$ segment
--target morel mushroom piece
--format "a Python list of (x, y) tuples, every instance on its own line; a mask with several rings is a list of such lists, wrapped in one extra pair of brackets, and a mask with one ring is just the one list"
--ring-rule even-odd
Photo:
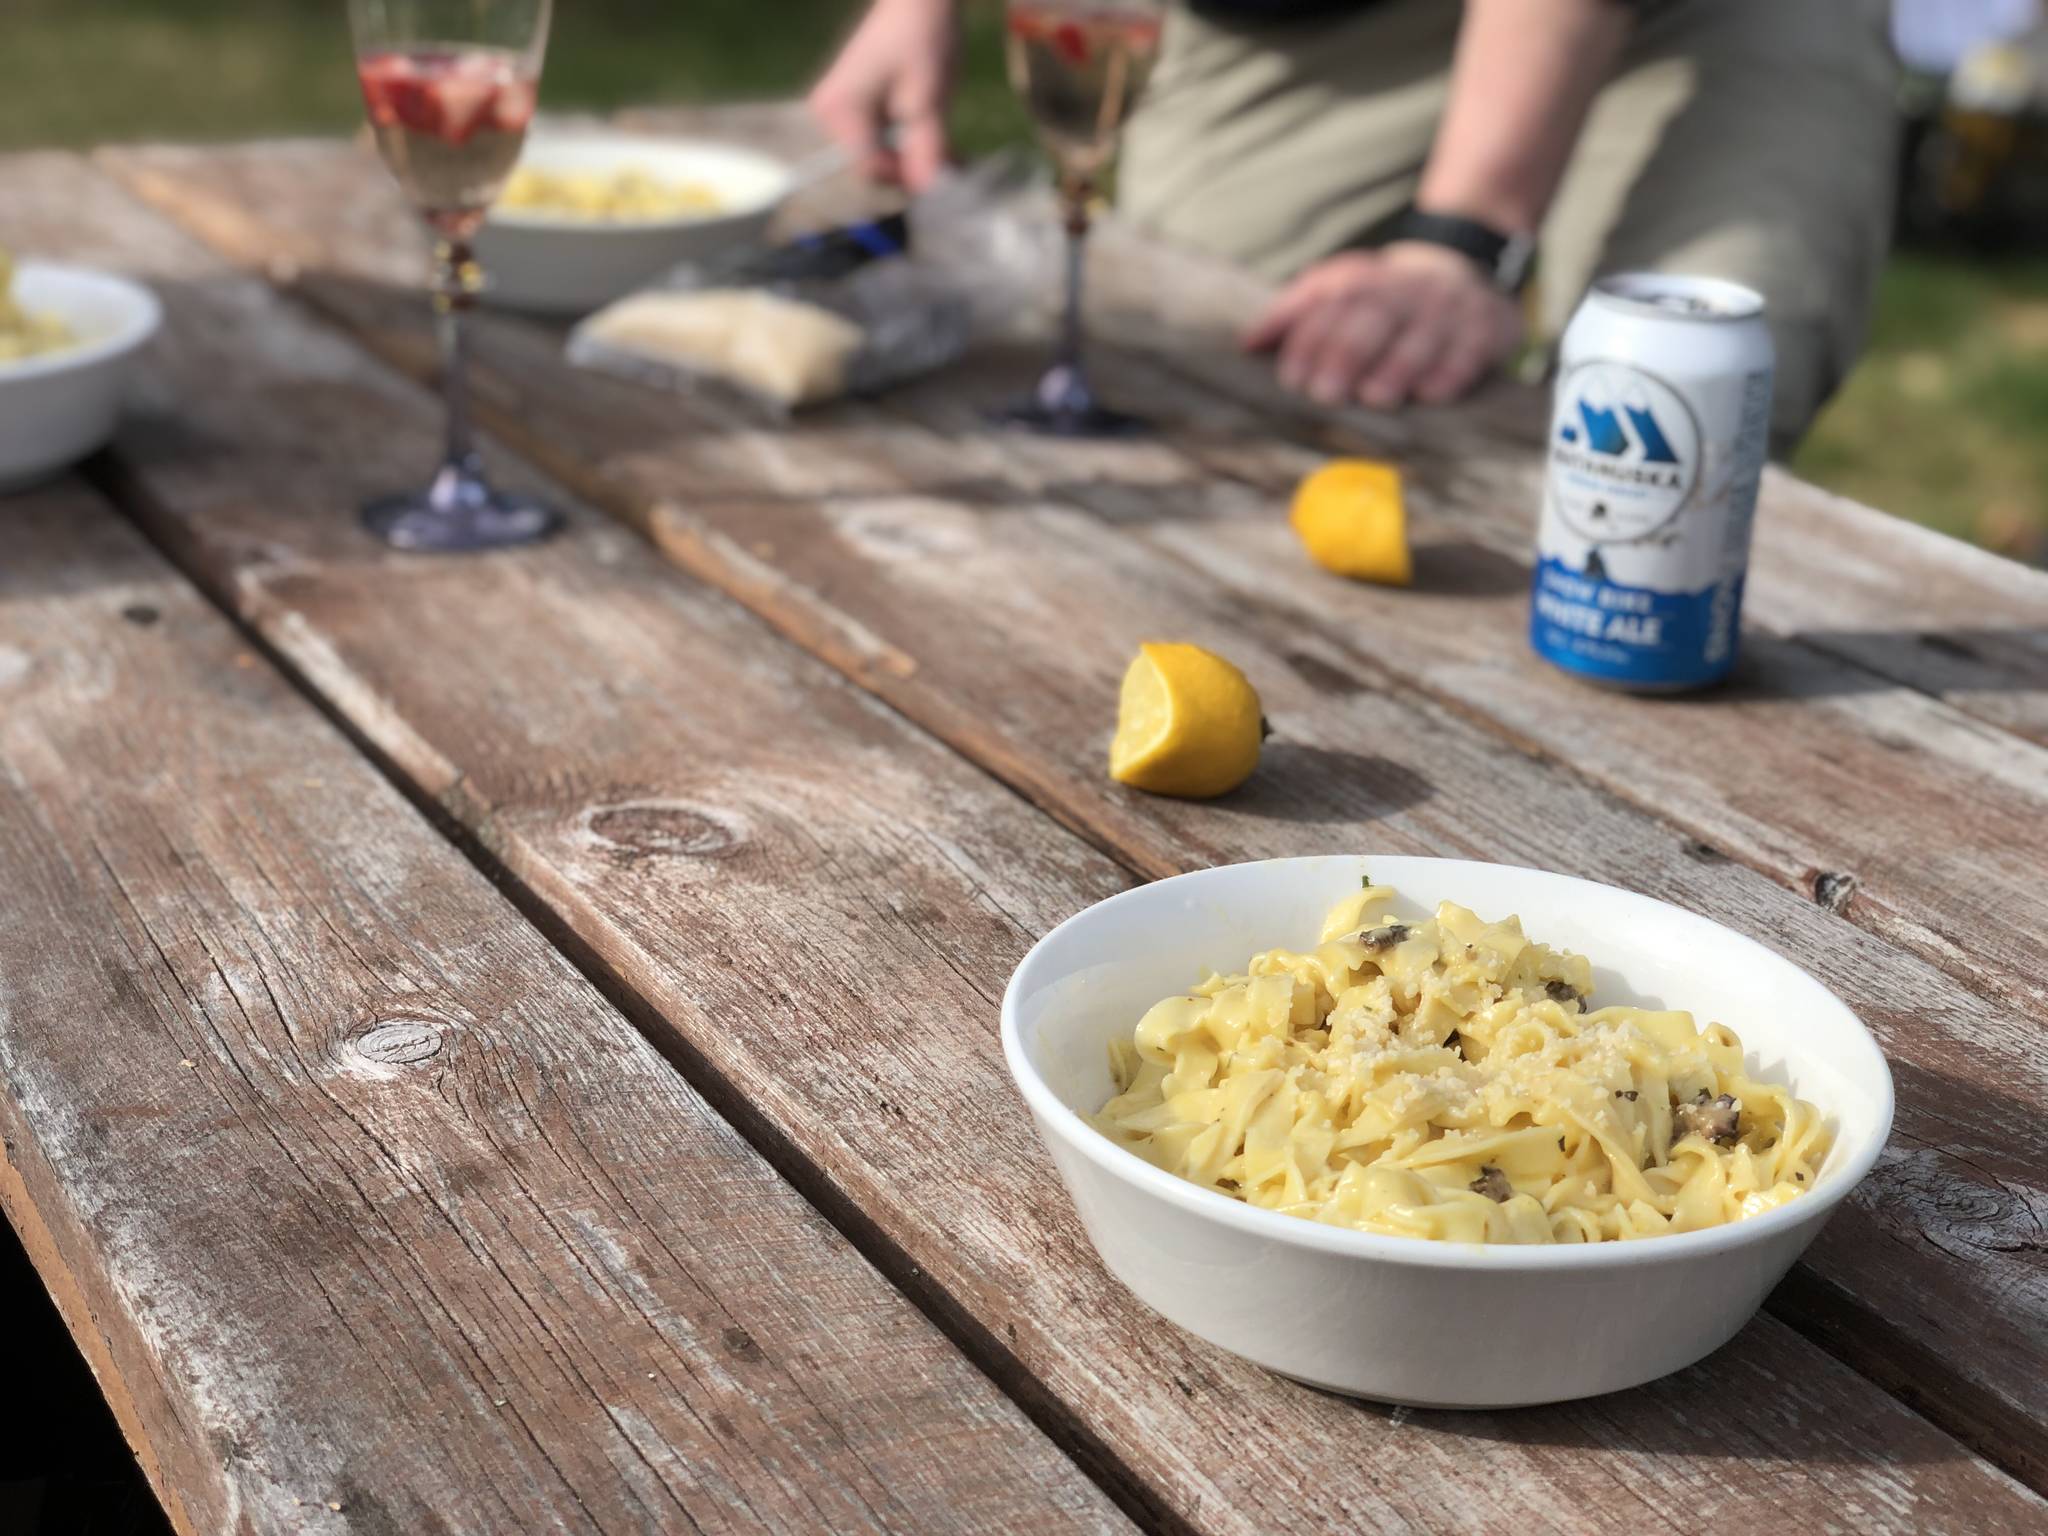
[(1674, 1141), (1694, 1134), (1716, 1145), (1733, 1145), (1739, 1138), (1740, 1101), (1731, 1095), (1725, 1094), (1710, 1098), (1706, 1090), (1701, 1090), (1692, 1103), (1675, 1107), (1673, 1114)]
[(1382, 951), (1395, 947), (1409, 938), (1414, 930), (1408, 925), (1395, 921), (1376, 929), (1361, 932), (1356, 940), (1369, 950)]
[(1559, 980), (1545, 982), (1544, 993), (1547, 998), (1562, 1005), (1572, 1005), (1582, 1012), (1585, 1008), (1585, 997), (1566, 982)]
[(1514, 1191), (1504, 1171), (1496, 1165), (1482, 1165), (1479, 1176), (1468, 1186), (1472, 1191), (1484, 1195), (1497, 1203), (1504, 1203), (1513, 1196)]

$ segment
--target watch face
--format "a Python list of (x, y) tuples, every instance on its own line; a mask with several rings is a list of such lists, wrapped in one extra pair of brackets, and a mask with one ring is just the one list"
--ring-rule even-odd
[(1529, 275), (1536, 252), (1536, 241), (1527, 235), (1516, 235), (1508, 238), (1494, 264), (1494, 280), (1502, 290), (1512, 294), (1520, 291)]

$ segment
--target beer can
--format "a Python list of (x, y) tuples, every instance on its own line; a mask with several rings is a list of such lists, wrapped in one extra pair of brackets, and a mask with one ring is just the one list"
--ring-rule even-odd
[(1711, 279), (1645, 273), (1598, 280), (1565, 330), (1550, 430), (1531, 610), (1531, 641), (1539, 656), (1586, 680), (1626, 689), (1677, 692), (1724, 678), (1736, 661), (1741, 601), (1759, 482), (1767, 450), (1774, 356), (1760, 295), (1738, 284)]

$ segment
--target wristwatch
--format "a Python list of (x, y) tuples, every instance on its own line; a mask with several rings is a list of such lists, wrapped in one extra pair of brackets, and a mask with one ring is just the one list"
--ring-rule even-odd
[(1404, 209), (1384, 226), (1383, 239), (1420, 241), (1454, 250), (1472, 260), (1499, 291), (1512, 295), (1520, 293), (1531, 275), (1537, 245), (1533, 237), (1521, 234), (1507, 234), (1481, 222), (1459, 216), (1428, 212), (1411, 206)]

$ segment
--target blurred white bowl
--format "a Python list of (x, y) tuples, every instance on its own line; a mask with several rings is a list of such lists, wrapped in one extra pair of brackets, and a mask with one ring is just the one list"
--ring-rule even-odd
[(792, 188), (791, 169), (772, 157), (750, 149), (710, 141), (543, 128), (530, 135), (519, 165), (556, 174), (612, 174), (637, 169), (664, 181), (704, 185), (717, 197), (721, 211), (705, 215), (629, 221), (599, 220), (525, 209), (494, 209), (477, 239), (477, 253), (486, 274), (486, 299), (509, 307), (554, 314), (584, 314), (637, 289), (683, 261), (700, 262), (757, 239)]
[[(1466, 861), (1342, 855), (1222, 866), (1130, 890), (1079, 913), (1039, 942), (1016, 970), (1003, 1003), (1002, 1034), (1008, 1064), (1104, 1264), (1144, 1302), (1193, 1333), (1275, 1370), (1325, 1389), (1418, 1407), (1500, 1407), (1566, 1400), (1637, 1385), (1694, 1362), (1733, 1336), (1879, 1155), (1892, 1120), (1892, 1079), (1875, 1041), (1847, 1007), (1804, 971), (1749, 938), (1650, 898), (1560, 875)], [(1256, 950), (1312, 942), (1325, 912), (1366, 872), (1401, 891), (1400, 915), (1421, 918), (1449, 898), (1491, 918), (1519, 913), (1531, 937), (1593, 959), (1598, 1002), (1680, 1007), (1738, 1032), (1754, 1072), (1792, 1087), (1834, 1119), (1837, 1139), (1810, 1195), (1748, 1220), (1694, 1233), (1594, 1245), (1496, 1246), (1443, 1243), (1348, 1230), (1249, 1206), (1174, 1177), (1108, 1140), (1081, 1119), (1112, 1096), (1106, 1042), (1128, 1033), (1151, 1002), (1184, 989), (1206, 968), (1236, 972)]]
[(154, 295), (138, 284), (87, 268), (25, 260), (15, 268), (13, 293), (25, 310), (60, 318), (78, 339), (77, 344), (17, 361), (0, 361), (0, 491), (17, 489), (49, 477), (106, 443), (115, 428), (130, 358), (157, 330), (162, 313)]

